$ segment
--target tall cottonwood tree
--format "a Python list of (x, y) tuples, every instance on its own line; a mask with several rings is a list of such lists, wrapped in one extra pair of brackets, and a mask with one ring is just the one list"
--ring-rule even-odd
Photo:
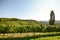
[(55, 21), (55, 15), (53, 9), (50, 14), (49, 26), (50, 25), (54, 25)]

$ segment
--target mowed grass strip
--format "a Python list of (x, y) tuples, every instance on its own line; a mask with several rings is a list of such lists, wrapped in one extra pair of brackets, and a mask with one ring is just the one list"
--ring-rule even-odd
[(36, 36), (40, 35), (38, 36), (45, 35), (51, 35), (49, 36), (59, 34), (60, 36), (60, 32), (51, 32), (41, 33), (37, 33), (31, 32), (33, 33), (12, 33), (0, 34), (0, 38), (20, 38), (27, 37)]
[(16, 38), (0, 38), (0, 40), (60, 40), (60, 35), (56, 34), (52, 35), (51, 34), (49, 35), (41, 35), (28, 37)]
[[(60, 36), (48, 36), (50, 37), (46, 36), (48, 37), (42, 37), (36, 38), (33, 40), (60, 40)], [(29, 39), (32, 40), (34, 39)]]

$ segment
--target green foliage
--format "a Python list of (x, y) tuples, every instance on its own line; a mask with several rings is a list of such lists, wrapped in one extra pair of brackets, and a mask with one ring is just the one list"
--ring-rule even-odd
[(2, 26), (0, 26), (0, 33), (3, 33), (4, 31), (4, 27)]
[(49, 25), (54, 25), (55, 21), (55, 15), (53, 11), (51, 11), (49, 23)]
[(60, 26), (59, 26), (56, 28), (57, 32), (60, 32)]
[(29, 26), (23, 26), (19, 27), (18, 25), (18, 27), (14, 26), (0, 26), (0, 33), (20, 33), (33, 32), (60, 32), (60, 27), (50, 26), (45, 27), (43, 26), (35, 26), (37, 27)]
[(14, 18), (0, 18), (0, 22), (11, 21), (20, 21), (20, 19)]
[(10, 19), (0, 18), (1, 22), (0, 20), (0, 33), (20, 33), (33, 32), (60, 32), (60, 26), (56, 25), (47, 25), (43, 23), (37, 22), (39, 21), (31, 20), (24, 20), (14, 19), (16, 18)]
[(46, 31), (49, 32), (56, 32), (56, 27), (49, 27), (51, 26), (47, 27)]

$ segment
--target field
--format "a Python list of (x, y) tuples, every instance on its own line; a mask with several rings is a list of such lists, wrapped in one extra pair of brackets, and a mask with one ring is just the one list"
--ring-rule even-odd
[(49, 32), (45, 33), (12, 33), (8, 34), (10, 33), (4, 35), (0, 34), (0, 40), (60, 40), (60, 32), (56, 32), (58, 33), (54, 32), (47, 33)]
[(60, 40), (60, 26), (58, 24), (50, 25), (44, 23), (39, 21), (31, 20), (24, 20), (13, 18), (0, 18), (0, 40)]
[(44, 36), (37, 36), (33, 37), (35, 36), (29, 37), (25, 37), (27, 38), (23, 37), (25, 38), (0, 38), (0, 40), (60, 40), (60, 36), (59, 35), (55, 36), (57, 35), (53, 36), (46, 35)]
[[(52, 36), (50, 37), (46, 36), (48, 37), (43, 37), (35, 38), (34, 40), (60, 40), (60, 36)], [(34, 39), (30, 39), (32, 40)]]

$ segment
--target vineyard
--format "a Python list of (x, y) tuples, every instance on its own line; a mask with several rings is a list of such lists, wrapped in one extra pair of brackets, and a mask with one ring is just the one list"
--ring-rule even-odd
[[(16, 18), (0, 18), (0, 38), (1, 40), (17, 40), (18, 39), (18, 40), (24, 40), (25, 39), (25, 40), (31, 40), (36, 38), (36, 40), (38, 40), (42, 38), (42, 39), (46, 39), (44, 38), (45, 35), (46, 37), (48, 36), (49, 39), (49, 36), (57, 36), (60, 35), (60, 26), (58, 24), (50, 25), (41, 22), (39, 21), (35, 21), (35, 20), (21, 20), (21, 19), (16, 19)], [(38, 37), (38, 38), (37, 38)], [(41, 38), (40, 37), (41, 37)], [(42, 37), (43, 37), (43, 38)], [(60, 38), (60, 37), (59, 37)]]

